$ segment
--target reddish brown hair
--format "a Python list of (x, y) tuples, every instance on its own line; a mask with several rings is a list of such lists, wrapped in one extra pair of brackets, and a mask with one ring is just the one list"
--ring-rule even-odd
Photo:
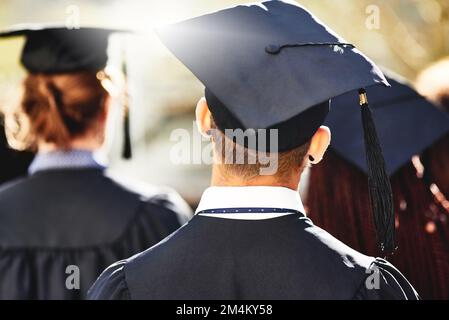
[(449, 198), (449, 134), (444, 137), (440, 139), (429, 148), (424, 154), (424, 160), (425, 170), (428, 170), (427, 175), (429, 182), (434, 183), (438, 186), (441, 191), (445, 196)]
[(103, 111), (104, 113), (105, 101), (108, 95), (98, 79), (95, 72), (82, 71), (74, 73), (48, 75), (44, 74), (29, 74), (24, 82), (24, 92), (21, 105), (21, 111), (26, 115), (29, 125), (27, 138), (32, 143), (39, 139), (49, 143), (53, 143), (62, 148), (67, 148), (73, 138), (84, 135)]
[[(390, 260), (405, 274), (423, 298), (449, 298), (449, 255), (447, 226), (439, 219), (447, 213), (436, 203), (432, 194), (422, 179), (418, 178), (414, 165), (410, 162), (403, 167), (391, 178), (396, 216), (396, 242), (398, 246), (398, 250)], [(317, 224), (350, 246), (368, 255), (380, 255), (377, 245), (370, 206), (367, 179), (361, 171), (330, 150), (323, 162), (312, 168), (310, 178), (310, 185), (306, 202), (310, 218)]]

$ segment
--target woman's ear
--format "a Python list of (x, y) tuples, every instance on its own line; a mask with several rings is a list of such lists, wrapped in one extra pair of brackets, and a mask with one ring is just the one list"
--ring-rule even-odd
[(211, 114), (208, 107), (206, 99), (203, 97), (198, 101), (195, 112), (196, 116), (196, 121), (197, 127), (200, 133), (205, 137), (209, 138), (210, 136), (209, 131), (210, 133), (211, 127)]
[(331, 141), (331, 133), (329, 128), (325, 126), (321, 126), (316, 132), (312, 138), (308, 152), (309, 159), (312, 164), (316, 164), (321, 161)]

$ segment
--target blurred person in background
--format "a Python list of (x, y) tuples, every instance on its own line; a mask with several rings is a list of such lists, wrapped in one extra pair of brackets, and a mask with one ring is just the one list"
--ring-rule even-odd
[[(383, 259), (366, 256), (353, 250), (313, 224), (305, 215), (298, 188), (304, 167), (310, 163), (319, 163), (330, 142), (330, 131), (322, 125), (329, 111), (329, 99), (335, 94), (352, 91), (362, 85), (388, 84), (383, 75), (375, 65), (359, 52), (346, 48), (337, 35), (305, 9), (292, 2), (267, 1), (260, 3), (232, 7), (161, 28), (158, 33), (164, 43), (205, 85), (205, 96), (197, 103), (196, 116), (199, 131), (211, 141), (213, 160), (211, 186), (204, 191), (194, 218), (164, 241), (144, 252), (110, 266), (99, 278), (89, 292), (90, 299), (363, 299), (418, 299), (417, 293), (397, 269)], [(356, 107), (352, 111), (360, 118), (360, 110)], [(373, 286), (370, 282), (373, 276), (376, 280)]]
[[(441, 141), (449, 131), (449, 118), (416, 92), (400, 78), (388, 79), (392, 87), (388, 89), (381, 88), (368, 91), (391, 181), (394, 198), (396, 237), (398, 246), (397, 251), (389, 258), (403, 272), (424, 298), (431, 299), (449, 299), (449, 253), (448, 206), (438, 201), (424, 177), (422, 164), (419, 157), (414, 155), (421, 154), (421, 159), (430, 152), (439, 153), (428, 163), (439, 164), (443, 153), (447, 153), (448, 148), (444, 149)], [(357, 134), (361, 130), (357, 119), (350, 118), (350, 97), (343, 96), (334, 100), (332, 109), (326, 123), (333, 131), (333, 142), (323, 162), (311, 168), (307, 200), (308, 216), (319, 226), (325, 229), (345, 243), (366, 254), (373, 255), (379, 254), (379, 249), (370, 234), (374, 233), (375, 225), (371, 220), (372, 212), (369, 205), (369, 190), (366, 181), (366, 166), (363, 151), (363, 142)], [(437, 176), (444, 176), (449, 171), (440, 167)], [(340, 122), (344, 118), (346, 123)]]
[(419, 73), (415, 83), (418, 92), (434, 103), (438, 107), (444, 111), (449, 113), (449, 78), (448, 74), (449, 70), (449, 56), (433, 63)]
[(21, 61), (28, 73), (24, 82), (24, 90), (19, 112), (23, 115), (28, 125), (21, 128), (27, 130), (27, 144), (37, 147), (37, 154), (30, 166), (28, 176), (8, 183), (0, 189), (0, 299), (82, 299), (102, 270), (113, 262), (129, 256), (155, 244), (181, 226), (188, 218), (190, 210), (180, 197), (172, 191), (154, 187), (131, 186), (117, 178), (109, 177), (105, 172), (106, 167), (96, 160), (94, 154), (103, 144), (105, 137), (105, 128), (112, 97), (102, 84), (105, 80), (106, 51), (111, 30), (88, 28), (74, 29), (34, 26), (0, 33), (0, 37), (25, 36), (26, 40)]
[[(435, 230), (440, 234), (444, 232), (446, 239), (449, 239), (449, 142), (449, 134), (446, 134), (424, 152), (421, 156), (423, 180), (431, 191), (436, 201), (445, 211), (445, 215), (432, 215), (437, 218), (437, 227), (444, 226), (446, 229), (438, 228)], [(432, 64), (426, 68), (418, 75), (416, 83), (417, 90), (423, 95), (433, 102), (439, 109), (448, 114), (449, 114), (449, 56)], [(444, 248), (446, 255), (438, 262), (442, 265), (449, 265), (449, 242)], [(446, 292), (445, 298), (449, 299), (449, 292)], [(448, 279), (445, 283), (449, 283)]]
[(8, 145), (8, 143), (5, 132), (4, 123), (3, 117), (0, 116), (0, 185), (8, 181), (18, 177), (26, 175), (28, 167), (31, 162), (33, 158), (33, 152), (20, 152), (13, 149)]
[[(424, 175), (427, 183), (433, 186), (434, 191), (438, 194), (440, 198), (447, 207), (449, 204), (447, 201), (449, 198), (449, 171), (448, 167), (449, 161), (449, 134), (435, 143), (427, 152), (423, 154), (422, 160), (425, 166)], [(416, 82), (417, 90), (436, 105), (441, 110), (449, 114), (449, 56), (432, 64), (421, 72), (418, 76)]]

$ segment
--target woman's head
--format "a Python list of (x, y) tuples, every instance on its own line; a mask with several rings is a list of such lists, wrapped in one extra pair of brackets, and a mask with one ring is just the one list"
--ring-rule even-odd
[(95, 72), (86, 71), (69, 73), (55, 74), (29, 74), (24, 82), (24, 91), (20, 110), (25, 116), (28, 125), (20, 128), (27, 128), (27, 140), (29, 144), (38, 146), (49, 145), (57, 149), (67, 149), (76, 147), (79, 142), (88, 146), (100, 146), (103, 142), (109, 95), (102, 85)]

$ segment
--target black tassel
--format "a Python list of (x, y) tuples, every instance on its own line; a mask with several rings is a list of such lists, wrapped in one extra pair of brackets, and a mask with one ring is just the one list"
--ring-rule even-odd
[(129, 92), (127, 87), (128, 83), (128, 70), (126, 60), (126, 50), (124, 46), (122, 49), (122, 70), (124, 78), (125, 86), (123, 94), (124, 102), (124, 107), (123, 105), (124, 111), (124, 120), (123, 118), (124, 124), (123, 132), (124, 136), (123, 143), (122, 158), (127, 159), (132, 159), (132, 151), (130, 131), (130, 117), (129, 112), (130, 114), (129, 101)]
[(124, 114), (124, 135), (123, 146), (122, 157), (125, 159), (130, 159), (132, 156), (131, 138), (130, 135), (130, 126), (129, 109), (126, 105), (125, 107)]
[(389, 178), (375, 126), (368, 103), (366, 92), (364, 89), (360, 89), (359, 94), (364, 134), (365, 147), (368, 171), (368, 179), (369, 191), (378, 242), (381, 250), (387, 253), (393, 253), (395, 249), (395, 222), (392, 191)]

